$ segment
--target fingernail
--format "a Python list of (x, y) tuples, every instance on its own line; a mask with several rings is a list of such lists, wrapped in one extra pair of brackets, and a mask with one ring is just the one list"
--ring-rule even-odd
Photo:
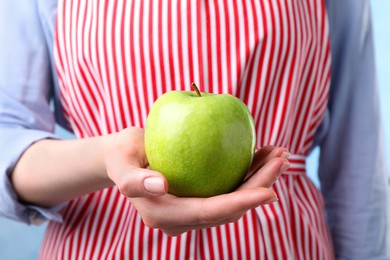
[(278, 197), (274, 197), (270, 199), (265, 202), (265, 204), (271, 203), (275, 202), (279, 200)]
[(283, 153), (282, 151), (281, 157), (287, 159), (289, 158), (290, 154), (288, 151), (284, 151)]
[(155, 177), (149, 177), (144, 180), (144, 188), (149, 192), (157, 194), (164, 194), (165, 192), (165, 186), (164, 182), (161, 178)]
[(290, 167), (290, 163), (288, 162), (284, 162), (280, 167), (277, 173), (277, 177), (278, 177)]

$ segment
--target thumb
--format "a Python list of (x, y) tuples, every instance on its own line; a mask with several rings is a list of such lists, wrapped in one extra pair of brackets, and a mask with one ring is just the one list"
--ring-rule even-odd
[(121, 193), (127, 197), (131, 198), (142, 197), (154, 197), (163, 195), (167, 193), (168, 189), (168, 184), (164, 176), (157, 172), (147, 169), (139, 168), (135, 168), (129, 170), (122, 175), (119, 181), (116, 185)]

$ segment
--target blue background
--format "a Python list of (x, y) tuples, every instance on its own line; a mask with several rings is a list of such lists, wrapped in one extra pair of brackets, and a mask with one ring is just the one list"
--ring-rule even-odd
[[(387, 162), (390, 162), (390, 116), (387, 114), (390, 113), (390, 59), (390, 52), (388, 49), (390, 46), (390, 0), (371, 0), (374, 28), (376, 51), (378, 74), (378, 82), (380, 90), (380, 97), (385, 137), (387, 158)], [(0, 218), (0, 259), (36, 259), (38, 254), (39, 247), (44, 233), (45, 225), (37, 227), (35, 226), (29, 226), (11, 221), (4, 218)], [(315, 172), (317, 168), (317, 159), (319, 154), (319, 150), (314, 150), (308, 161), (308, 171), (314, 182), (318, 184)], [(64, 134), (60, 129), (59, 134)]]

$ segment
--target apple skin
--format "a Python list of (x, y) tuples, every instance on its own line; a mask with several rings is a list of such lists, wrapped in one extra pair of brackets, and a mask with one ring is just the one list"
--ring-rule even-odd
[(255, 133), (253, 119), (247, 107), (240, 99), (228, 94), (216, 94), (202, 93), (199, 97), (195, 92), (185, 91), (173, 91), (163, 94), (153, 105), (148, 116), (145, 131), (145, 145), (146, 155), (151, 169), (161, 172), (166, 178), (168, 182), (168, 192), (174, 195), (182, 197), (208, 197), (232, 191), (239, 186), (251, 165), (255, 150)]

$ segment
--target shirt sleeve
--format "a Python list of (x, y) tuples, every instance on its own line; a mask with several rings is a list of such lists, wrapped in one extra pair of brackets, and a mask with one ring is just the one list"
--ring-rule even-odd
[(45, 219), (61, 221), (61, 216), (57, 213), (61, 206), (52, 208), (42, 208), (31, 205), (25, 205), (20, 203), (9, 179), (9, 174), (24, 151), (33, 143), (44, 138), (57, 138), (54, 134), (55, 117), (50, 106), (50, 102), (53, 97), (53, 80), (51, 59), (48, 49), (47, 39), (42, 28), (37, 1), (28, 1), (18, 0), (10, 1), (0, 0), (0, 127), (0, 215), (30, 224), (36, 224)]
[(320, 145), (319, 179), (324, 198), (337, 259), (390, 259), (389, 203), (389, 181), (386, 171), (378, 91), (376, 82), (372, 27), (370, 14), (369, 1), (360, 1), (352, 0), (338, 1), (327, 1), (330, 26), (332, 62), (332, 78), (328, 112), (319, 132), (321, 136)]

